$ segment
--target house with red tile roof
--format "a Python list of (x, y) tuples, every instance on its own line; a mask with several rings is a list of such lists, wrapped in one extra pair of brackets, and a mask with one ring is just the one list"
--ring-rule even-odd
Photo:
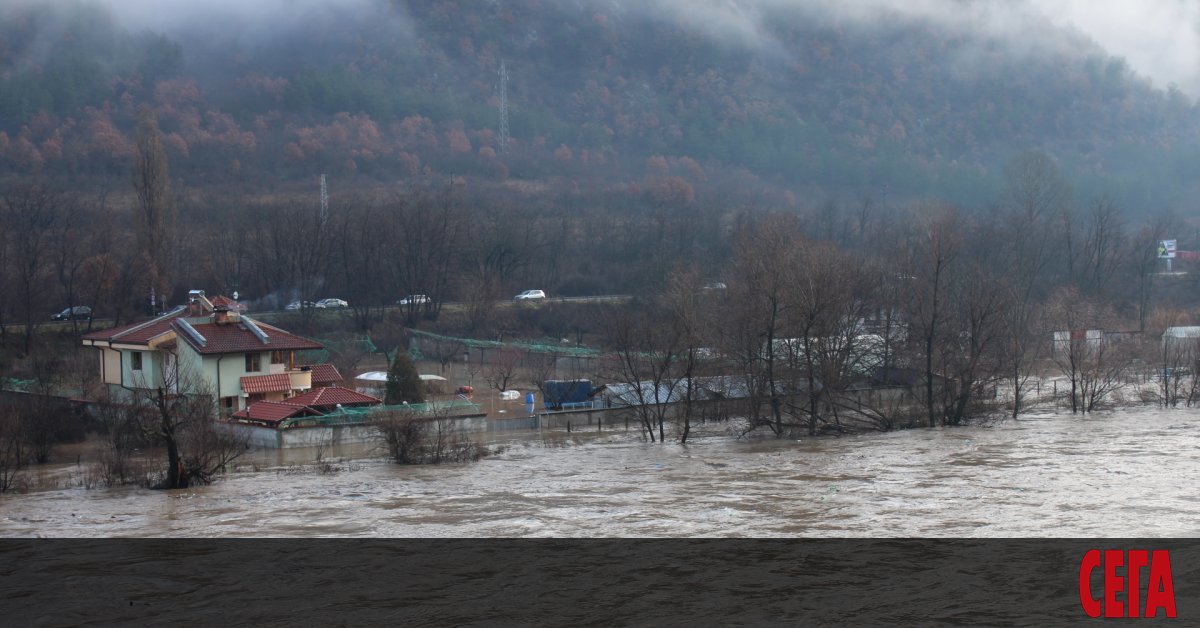
[(314, 388), (306, 393), (289, 399), (291, 403), (303, 404), (308, 407), (323, 411), (332, 411), (344, 407), (362, 407), (382, 404), (379, 398), (335, 385), (327, 387)]
[(313, 388), (327, 387), (336, 385), (344, 380), (343, 377), (333, 364), (316, 364), (314, 365), (304, 365), (299, 368), (304, 369), (309, 369), (312, 373), (312, 384)]
[(320, 386), (333, 385), (342, 378), (333, 365), (297, 365), (297, 352), (324, 348), (321, 344), (250, 317), (226, 304), (232, 300), (217, 296), (211, 301), (198, 294), (188, 304), (151, 320), (83, 335), (82, 344), (98, 349), (101, 379), (115, 396), (130, 396), (137, 391), (163, 389), (169, 392), (185, 394), (206, 394), (215, 397), (221, 416), (228, 416), (260, 401), (282, 402)]
[(288, 398), (284, 401), (258, 401), (232, 414), (230, 418), (235, 422), (271, 428), (279, 428), (284, 421), (306, 417), (319, 417), (340, 412), (346, 408), (360, 408), (379, 405), (383, 402), (378, 398), (334, 385), (327, 387), (316, 387), (305, 393)]
[(237, 422), (272, 428), (277, 428), (282, 421), (299, 417), (310, 416), (319, 416), (323, 414), (315, 409), (302, 405), (288, 402), (264, 401), (257, 401), (244, 409), (232, 414), (231, 419)]

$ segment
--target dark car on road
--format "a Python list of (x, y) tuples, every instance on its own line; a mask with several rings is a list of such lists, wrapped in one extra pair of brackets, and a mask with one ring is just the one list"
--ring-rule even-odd
[(92, 309), (88, 306), (76, 306), (67, 308), (60, 312), (54, 314), (50, 317), (52, 321), (83, 320), (89, 320), (92, 316)]

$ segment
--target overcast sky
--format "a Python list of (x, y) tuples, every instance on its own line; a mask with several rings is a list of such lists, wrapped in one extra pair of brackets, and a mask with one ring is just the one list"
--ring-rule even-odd
[(1099, 43), (1113, 55), (1124, 57), (1135, 71), (1150, 78), (1161, 88), (1173, 83), (1193, 97), (1200, 96), (1200, 3), (1195, 0), (1037, 0), (1038, 7), (1055, 22), (1073, 25)]

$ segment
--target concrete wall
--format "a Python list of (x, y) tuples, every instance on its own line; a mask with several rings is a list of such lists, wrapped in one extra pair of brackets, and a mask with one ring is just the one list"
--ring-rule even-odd
[[(372, 426), (360, 425), (292, 428), (283, 430), (242, 424), (221, 422), (217, 424), (223, 429), (247, 437), (251, 446), (269, 449), (376, 442), (380, 440), (376, 431)], [(470, 433), (538, 429), (540, 418), (536, 416), (492, 420), (482, 417), (460, 417), (448, 420), (453, 422), (452, 429), (457, 429)]]
[(250, 446), (269, 449), (300, 447), (312, 447), (356, 443), (374, 442), (379, 440), (375, 430), (369, 426), (345, 426), (298, 428), (283, 430), (241, 424), (219, 423), (220, 428), (248, 438)]

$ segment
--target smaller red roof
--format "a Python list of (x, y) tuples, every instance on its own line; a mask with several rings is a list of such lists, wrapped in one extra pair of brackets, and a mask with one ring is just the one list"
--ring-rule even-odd
[(338, 405), (349, 406), (378, 405), (383, 402), (376, 397), (338, 386), (329, 387), (315, 388), (304, 394), (287, 399), (289, 403), (300, 404), (315, 408), (331, 408)]
[(291, 389), (290, 377), (286, 374), (267, 374), (269, 375), (248, 376), (244, 376), (240, 378), (242, 390), (246, 393), (251, 394), (258, 394), (274, 392), (285, 392)]
[(334, 365), (330, 364), (318, 364), (316, 365), (304, 365), (299, 368), (308, 368), (311, 373), (311, 379), (313, 386), (328, 386), (344, 380)]
[(238, 412), (232, 414), (232, 418), (273, 424), (277, 424), (286, 419), (301, 415), (319, 415), (320, 413), (306, 406), (287, 402), (259, 401)]

